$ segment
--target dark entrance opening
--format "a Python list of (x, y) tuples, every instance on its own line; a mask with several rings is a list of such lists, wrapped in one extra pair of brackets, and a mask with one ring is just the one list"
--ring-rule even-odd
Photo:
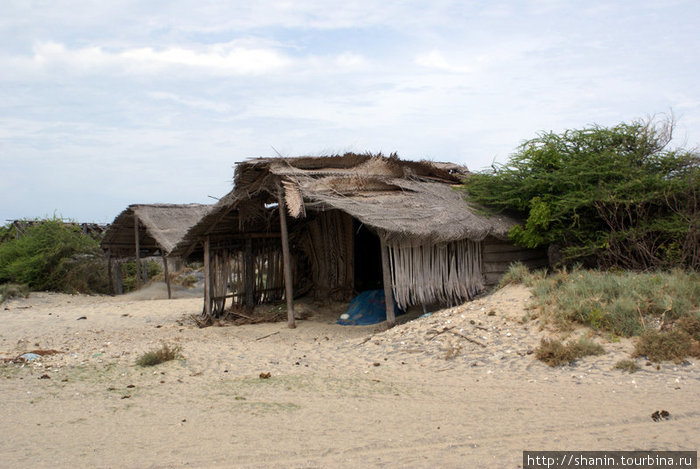
[(383, 282), (380, 241), (377, 235), (372, 232), (357, 220), (353, 220), (353, 229), (355, 234), (354, 245), (354, 283), (356, 291), (360, 292), (368, 290), (383, 289)]

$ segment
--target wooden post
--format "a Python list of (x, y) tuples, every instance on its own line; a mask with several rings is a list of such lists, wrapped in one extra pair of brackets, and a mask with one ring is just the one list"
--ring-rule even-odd
[(205, 301), (204, 309), (207, 317), (211, 317), (212, 313), (211, 291), (210, 266), (210, 240), (208, 236), (207, 236), (204, 242), (204, 303)]
[(168, 299), (172, 299), (171, 288), (170, 279), (169, 275), (168, 264), (166, 256), (163, 253), (162, 257), (164, 268), (164, 275), (167, 288), (168, 298)]
[(121, 260), (117, 260), (114, 267), (114, 291), (117, 296), (123, 293), (122, 273), (121, 270)]
[(244, 284), (245, 294), (244, 305), (248, 308), (254, 308), (255, 304), (254, 292), (255, 286), (255, 275), (254, 262), (252, 248), (252, 238), (246, 239), (244, 255)]
[(395, 316), (392, 289), (391, 274), (389, 261), (388, 250), (384, 239), (380, 234), (380, 244), (384, 287), (386, 308), (387, 326), (390, 328), (395, 325)]
[(135, 247), (136, 269), (136, 281), (137, 291), (141, 286), (141, 276), (140, 253), (139, 226), (138, 217), (134, 213), (134, 231)]
[(285, 281), (285, 294), (287, 303), (288, 317), (288, 328), (295, 328), (294, 308), (293, 297), (293, 285), (290, 256), (285, 204), (281, 185), (278, 192), (278, 205), (280, 221), (283, 259), (283, 266)]
[(109, 248), (107, 251), (107, 264), (109, 284), (109, 289), (112, 293), (112, 296), (116, 294), (113, 275), (111, 250), (110, 252)]

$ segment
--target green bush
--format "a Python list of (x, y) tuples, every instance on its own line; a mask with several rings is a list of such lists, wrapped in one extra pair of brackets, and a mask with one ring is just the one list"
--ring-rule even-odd
[(510, 233), (510, 238), (517, 244), (533, 248), (552, 244), (560, 248), (563, 264), (582, 262), (589, 266), (605, 268), (615, 266), (630, 269), (670, 268), (679, 265), (696, 269), (700, 268), (700, 251), (695, 248), (700, 242), (700, 157), (696, 151), (680, 149), (672, 150), (667, 149), (672, 137), (673, 120), (658, 122), (635, 122), (608, 128), (596, 126), (579, 130), (569, 130), (561, 134), (545, 133), (522, 144), (506, 165), (494, 165), (490, 170), (474, 173), (467, 178), (463, 187), (470, 200), (484, 205), (498, 212), (511, 213), (525, 218), (524, 226), (515, 226)]
[(90, 293), (97, 292), (106, 292), (107, 274), (98, 240), (88, 235), (83, 235), (78, 225), (67, 224), (55, 217), (50, 219), (33, 221), (19, 238), (6, 239), (0, 246), (0, 282), (9, 282), (25, 284), (32, 290), (47, 290)]
[[(137, 284), (137, 280), (136, 276), (137, 272), (136, 265), (136, 261), (128, 261), (122, 263), (121, 266), (123, 289), (124, 293), (136, 290)], [(163, 273), (163, 269), (161, 263), (156, 261), (149, 260), (145, 262), (147, 278), (151, 280)], [(144, 263), (142, 260), (142, 266)]]

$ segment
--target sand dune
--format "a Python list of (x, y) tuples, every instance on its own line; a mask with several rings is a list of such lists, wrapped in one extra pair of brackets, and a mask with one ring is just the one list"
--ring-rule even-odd
[[(303, 305), (313, 316), (291, 331), (282, 323), (197, 329), (186, 317), (201, 312), (202, 298), (180, 291), (173, 300), (165, 299), (164, 287), (156, 285), (137, 293), (116, 298), (39, 293), (3, 304), (0, 357), (11, 358), (35, 349), (53, 349), (61, 352), (27, 364), (9, 363), (0, 366), (2, 467), (519, 467), (523, 450), (596, 449), (696, 450), (700, 442), (700, 371), (697, 364), (649, 366), (632, 375), (612, 368), (632, 350), (630, 341), (609, 342), (603, 336), (594, 338), (608, 350), (607, 355), (586, 358), (569, 367), (551, 368), (535, 360), (532, 351), (542, 337), (553, 335), (535, 322), (522, 322), (530, 292), (521, 287), (509, 287), (484, 298), (382, 331), (380, 326), (347, 327), (333, 324), (344, 306)], [(146, 369), (133, 364), (141, 354), (164, 343), (181, 346), (183, 358)], [(670, 421), (653, 422), (650, 413), (663, 408), (671, 413)], [(270, 373), (270, 379), (260, 379), (260, 373)]]

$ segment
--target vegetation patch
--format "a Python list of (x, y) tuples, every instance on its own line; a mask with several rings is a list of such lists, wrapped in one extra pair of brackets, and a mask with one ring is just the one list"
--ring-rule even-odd
[(524, 225), (517, 225), (510, 231), (510, 239), (519, 245), (532, 248), (554, 245), (561, 255), (560, 261), (563, 266), (578, 262), (590, 267), (605, 268), (615, 267), (635, 270), (666, 269), (678, 266), (694, 269), (700, 268), (700, 252), (697, 248), (699, 236), (700, 158), (696, 149), (670, 148), (673, 135), (674, 122), (672, 118), (622, 123), (612, 127), (594, 126), (557, 133), (544, 133), (522, 144), (506, 163), (468, 176), (463, 187), (470, 200), (496, 211), (518, 215), (525, 220)]
[(29, 289), (27, 285), (18, 284), (12, 283), (8, 283), (0, 285), (0, 303), (12, 298), (27, 298), (29, 295)]
[(157, 365), (169, 361), (181, 358), (181, 347), (177, 346), (171, 347), (167, 344), (163, 344), (160, 349), (153, 350), (145, 353), (136, 360), (136, 365), (144, 367)]
[(645, 357), (652, 362), (671, 361), (681, 364), (689, 355), (700, 359), (700, 342), (692, 337), (692, 335), (678, 327), (671, 330), (659, 331), (650, 329), (643, 332), (640, 336), (635, 345), (633, 356), (638, 357)]
[(620, 360), (615, 364), (614, 369), (616, 369), (627, 372), (632, 373), (639, 371), (641, 369), (634, 360), (624, 359)]
[(569, 341), (565, 346), (561, 341), (554, 339), (545, 339), (543, 338), (535, 351), (535, 355), (537, 359), (553, 367), (565, 364), (570, 364), (579, 358), (590, 355), (600, 355), (606, 353), (602, 346), (586, 339), (582, 338), (577, 341)]
[(83, 234), (78, 225), (64, 222), (58, 218), (54, 217), (49, 219), (31, 221), (25, 231), (0, 243), (0, 282), (16, 283), (26, 285), (32, 290), (48, 290), (72, 293), (107, 293), (108, 281), (104, 259), (99, 244), (99, 239), (89, 234)]
[(666, 326), (674, 323), (685, 324), (691, 335), (700, 335), (700, 322), (696, 312), (700, 304), (700, 274), (678, 270), (667, 272), (645, 273), (626, 272), (603, 272), (592, 270), (576, 269), (572, 271), (563, 271), (534, 281), (531, 287), (535, 302), (545, 320), (565, 330), (571, 329), (572, 324), (581, 324), (616, 335), (628, 337), (638, 335), (648, 328)]

